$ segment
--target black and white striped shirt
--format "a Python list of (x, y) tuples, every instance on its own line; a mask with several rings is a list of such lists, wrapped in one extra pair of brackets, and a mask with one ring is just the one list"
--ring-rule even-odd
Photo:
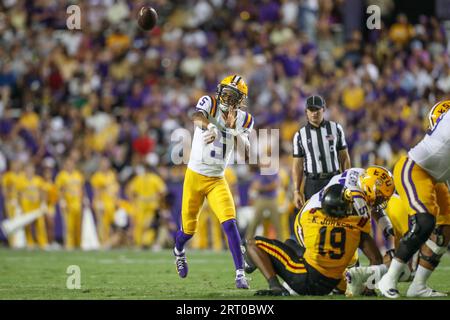
[(338, 152), (339, 151), (347, 148), (344, 132), (342, 126), (332, 121), (327, 121), (323, 120), (319, 128), (315, 127), (309, 123), (298, 131), (296, 133), (293, 140), (293, 157), (304, 157), (304, 172), (312, 174), (329, 173), (340, 171)]

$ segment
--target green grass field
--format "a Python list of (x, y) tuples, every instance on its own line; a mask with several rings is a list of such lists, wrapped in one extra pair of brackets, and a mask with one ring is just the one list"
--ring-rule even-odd
[[(180, 279), (176, 273), (172, 253), (168, 250), (160, 252), (124, 250), (91, 252), (75, 251), (71, 252), (57, 251), (52, 252), (32, 251), (16, 251), (0, 248), (0, 299), (170, 299), (255, 299), (254, 292), (258, 289), (266, 288), (266, 283), (258, 270), (251, 275), (251, 290), (238, 290), (234, 288), (234, 271), (231, 257), (228, 252), (216, 253), (205, 251), (188, 250), (189, 276), (185, 279)], [(441, 291), (450, 291), (450, 254), (442, 258), (440, 266), (430, 279), (431, 287)], [(70, 290), (66, 288), (67, 268), (71, 265), (78, 265), (81, 270), (81, 289)], [(281, 299), (319, 299), (316, 297), (284, 297)], [(328, 296), (320, 299), (346, 299), (342, 296)], [(400, 288), (403, 294), (406, 290), (407, 286), (402, 284)]]

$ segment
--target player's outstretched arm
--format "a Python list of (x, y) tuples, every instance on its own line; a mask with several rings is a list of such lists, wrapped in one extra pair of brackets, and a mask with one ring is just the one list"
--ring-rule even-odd
[(388, 216), (383, 209), (374, 209), (376, 210), (372, 210), (372, 216), (375, 220), (377, 224), (377, 227), (382, 230), (384, 239), (387, 244), (387, 250), (393, 250), (395, 246), (394, 231), (392, 223), (389, 218)]
[(367, 258), (369, 259), (370, 265), (378, 265), (383, 263), (383, 259), (379, 250), (374, 240), (368, 233), (362, 232), (361, 233), (360, 242), (359, 247)]

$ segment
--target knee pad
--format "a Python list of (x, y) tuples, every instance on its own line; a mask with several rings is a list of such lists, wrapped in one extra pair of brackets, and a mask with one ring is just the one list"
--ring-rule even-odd
[(425, 243), (433, 231), (435, 226), (435, 217), (428, 213), (417, 213), (416, 215), (412, 216), (410, 221), (411, 225), (409, 229), (407, 234), (400, 240), (400, 243), (395, 256), (405, 262), (409, 261), (415, 252), (416, 252), (420, 249), (421, 245)]
[(419, 257), (433, 266), (433, 268), (436, 268), (440, 262), (440, 259), (442, 256), (447, 250), (447, 246), (443, 245), (440, 245), (439, 241), (439, 237), (437, 237), (438, 241), (437, 242), (431, 241), (433, 240), (428, 239), (425, 244), (432, 252), (431, 256), (427, 255), (425, 255), (421, 252)]

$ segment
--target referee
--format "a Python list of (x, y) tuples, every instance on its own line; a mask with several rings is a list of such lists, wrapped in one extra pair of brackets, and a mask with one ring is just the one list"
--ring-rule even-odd
[(342, 126), (332, 121), (324, 120), (325, 99), (318, 95), (314, 95), (307, 98), (306, 103), (306, 112), (308, 123), (298, 131), (296, 133), (293, 140), (293, 156), (294, 158), (292, 171), (294, 183), (294, 204), (299, 209), (302, 207), (306, 200), (319, 191), (328, 183), (333, 176), (350, 168), (350, 158), (347, 150), (347, 146)]

